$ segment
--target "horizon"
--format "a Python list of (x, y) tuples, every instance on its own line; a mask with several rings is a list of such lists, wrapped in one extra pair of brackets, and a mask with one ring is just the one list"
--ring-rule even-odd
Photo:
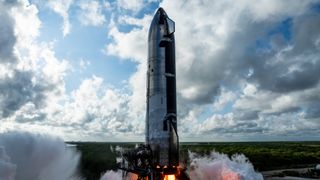
[[(283, 142), (292, 143), (290, 142), (295, 143), (295, 142), (299, 143), (305, 143), (309, 142), (311, 143), (316, 142), (316, 143), (320, 142), (320, 140), (319, 140), (295, 141), (294, 140), (290, 141), (283, 141), (279, 140), (277, 141), (207, 141), (185, 141), (179, 142), (179, 144), (182, 143), (279, 143)], [(123, 143), (138, 143), (142, 144), (146, 143), (144, 141), (130, 142), (122, 141), (124, 142), (118, 141), (64, 141), (66, 144), (71, 143), (116, 143), (114, 144), (118, 143), (122, 144)]]

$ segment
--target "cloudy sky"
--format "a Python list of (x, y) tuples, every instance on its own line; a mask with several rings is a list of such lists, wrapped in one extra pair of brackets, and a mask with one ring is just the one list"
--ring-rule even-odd
[(161, 1), (151, 0), (100, 0), (51, 0), (47, 1), (35, 0), (0, 0), (0, 132), (14, 130), (47, 133), (59, 136), (66, 140), (97, 141), (144, 141), (146, 81), (147, 33), (153, 15), (158, 7), (163, 7), (167, 13), (176, 23), (176, 41), (178, 108), (178, 125), (180, 140), (185, 141), (259, 141), (282, 140), (320, 140), (320, 0), (255, 0), (223, 0), (165, 0)]

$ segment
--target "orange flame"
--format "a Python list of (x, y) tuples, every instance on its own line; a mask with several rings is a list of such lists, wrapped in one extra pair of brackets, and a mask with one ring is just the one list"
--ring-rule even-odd
[(175, 175), (165, 175), (164, 180), (175, 180)]
[(227, 172), (229, 173), (225, 173), (223, 176), (223, 180), (241, 180), (240, 175), (238, 173), (234, 172)]

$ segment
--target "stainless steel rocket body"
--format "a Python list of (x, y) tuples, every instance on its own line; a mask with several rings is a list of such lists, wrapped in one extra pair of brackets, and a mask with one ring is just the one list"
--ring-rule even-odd
[(177, 118), (176, 95), (176, 82), (175, 59), (175, 41), (174, 37), (175, 27), (174, 21), (170, 19), (162, 8), (159, 8), (155, 14), (149, 29), (148, 40), (148, 59), (147, 82), (147, 97), (146, 128), (146, 144), (141, 144), (133, 150), (125, 151), (122, 155), (122, 162), (119, 168), (124, 170), (123, 178), (126, 178), (128, 172), (134, 173), (138, 175), (138, 179), (145, 180), (162, 180), (172, 178), (172, 174), (178, 180), (188, 180), (190, 179), (185, 171), (186, 169), (179, 166), (179, 140), (177, 132)]
[(147, 102), (146, 125), (146, 144), (151, 147), (152, 155), (152, 165), (155, 167), (167, 168), (177, 167), (179, 164), (179, 146), (177, 130), (177, 120), (176, 97), (176, 83), (175, 60), (174, 22), (170, 19), (162, 8), (159, 8), (154, 17), (150, 26), (148, 38), (148, 60), (147, 83)]

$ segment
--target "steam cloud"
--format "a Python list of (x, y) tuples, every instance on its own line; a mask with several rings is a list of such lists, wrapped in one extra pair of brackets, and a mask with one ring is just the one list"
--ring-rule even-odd
[(102, 180), (122, 180), (122, 175), (121, 171), (108, 171), (99, 179)]
[(64, 142), (60, 139), (45, 135), (26, 133), (28, 132), (8, 132), (6, 133), (0, 134), (0, 180), (68, 180), (80, 179), (76, 174), (76, 172), (79, 160), (80, 154), (72, 149), (68, 148)]
[[(108, 171), (99, 179), (102, 180), (123, 180), (122, 176), (122, 172), (120, 171)], [(137, 179), (137, 175), (130, 173), (128, 173), (124, 179), (127, 180), (135, 180)]]
[(247, 158), (243, 155), (235, 154), (230, 159), (227, 155), (212, 151), (210, 155), (206, 156), (201, 156), (195, 153), (189, 152), (190, 164), (189, 173), (191, 180), (202, 180), (206, 179), (211, 180), (263, 180), (263, 176), (259, 173), (255, 172), (254, 168)]
[[(259, 173), (254, 170), (253, 166), (245, 156), (241, 154), (235, 154), (230, 159), (227, 155), (213, 151), (212, 151), (210, 155), (202, 156), (196, 153), (189, 152), (190, 165), (189, 164), (187, 172), (189, 175), (191, 180), (263, 180), (263, 176)], [(122, 180), (122, 175), (121, 171), (107, 171), (101, 178), (100, 180)], [(127, 175), (126, 180), (134, 180), (137, 178), (131, 174)]]
[[(64, 142), (60, 139), (52, 137), (46, 135), (34, 134), (23, 132), (9, 132), (0, 134), (0, 180), (7, 180), (68, 180), (81, 179), (76, 173), (77, 167), (79, 160), (80, 154), (72, 149), (68, 148)], [(187, 172), (192, 180), (214, 179), (215, 180), (262, 180), (263, 178), (261, 174), (256, 172), (255, 171), (252, 165), (244, 155), (233, 155), (230, 159), (227, 155), (212, 151), (210, 155), (204, 156), (191, 152), (189, 152), (190, 165)], [(107, 171), (99, 180), (122, 180), (122, 171)], [(129, 173), (125, 180), (133, 180), (137, 178), (135, 175)]]

